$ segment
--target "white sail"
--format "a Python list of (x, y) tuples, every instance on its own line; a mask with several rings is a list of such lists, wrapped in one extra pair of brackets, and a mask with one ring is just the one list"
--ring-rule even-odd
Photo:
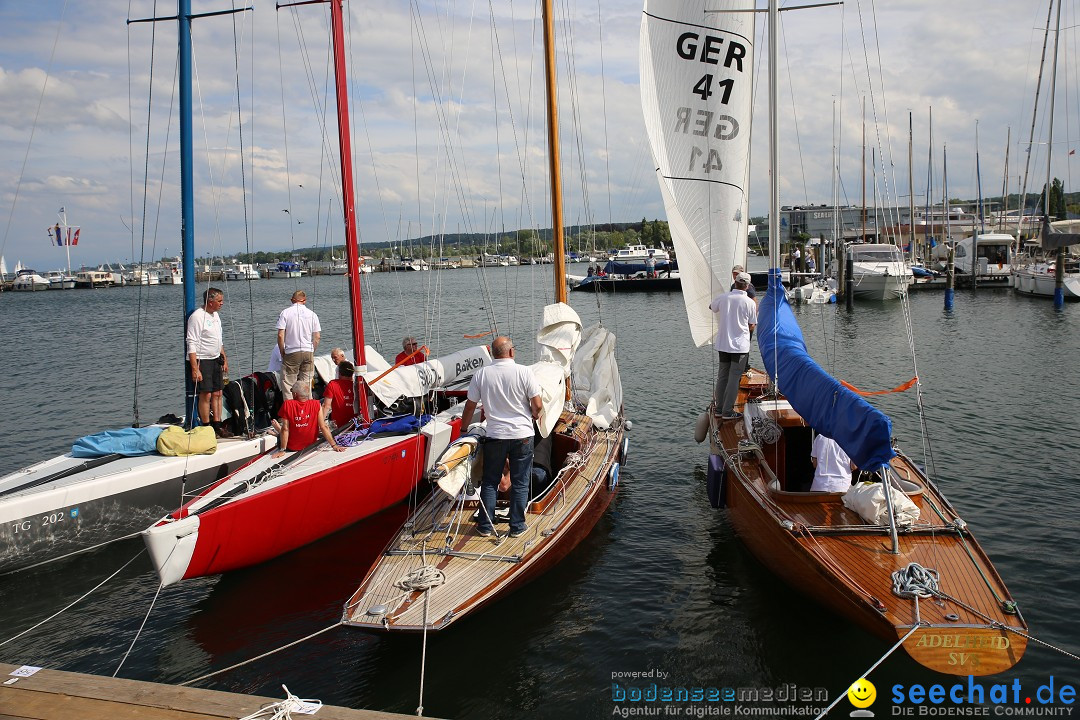
[(5, 259), (3, 256), (0, 256), (0, 280), (5, 279), (8, 272)]
[(753, 0), (645, 0), (640, 43), (640, 63), (642, 106), (681, 277), (682, 290), (693, 340), (700, 347), (710, 342), (716, 332), (709, 304), (714, 296), (729, 289), (732, 265), (745, 263), (747, 241), (750, 122), (752, 106), (754, 12), (729, 12), (754, 9)]

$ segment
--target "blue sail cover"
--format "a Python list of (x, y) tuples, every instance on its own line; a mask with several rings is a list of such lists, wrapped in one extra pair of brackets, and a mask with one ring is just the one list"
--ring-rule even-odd
[(886, 464), (895, 454), (891, 446), (891, 422), (888, 417), (831, 376), (810, 357), (800, 329), (785, 295), (779, 269), (770, 269), (768, 290), (759, 307), (758, 344), (767, 371), (772, 378), (779, 378), (778, 388), (796, 411), (819, 433), (835, 440), (860, 469), (874, 471)]

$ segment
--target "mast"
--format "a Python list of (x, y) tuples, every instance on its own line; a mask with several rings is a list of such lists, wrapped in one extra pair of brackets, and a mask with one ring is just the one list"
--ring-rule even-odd
[(913, 129), (912, 112), (909, 110), (909, 132), (908, 155), (909, 185), (909, 257), (912, 264), (916, 263), (916, 243), (914, 213), (913, 166)]
[(777, 275), (781, 274), (777, 264), (780, 260), (779, 239), (779, 165), (778, 156), (779, 134), (777, 113), (778, 103), (777, 61), (778, 13), (775, 0), (769, 0), (768, 9), (768, 34), (769, 38), (768, 73), (769, 141), (769, 232), (770, 264), (777, 268)]
[[(187, 358), (186, 341), (186, 327), (188, 318), (196, 308), (196, 287), (194, 262), (193, 157), (192, 70), (191, 25), (191, 0), (178, 0), (178, 54), (181, 190), (181, 253), (183, 268), (184, 312), (180, 337), (183, 345), (183, 357)], [(188, 424), (192, 425), (197, 413), (195, 385), (189, 373), (185, 371), (185, 414), (189, 415)]]
[[(335, 84), (338, 115), (338, 131), (342, 186), (346, 252), (349, 280), (350, 307), (355, 358), (358, 366), (366, 364), (358, 249), (356, 229), (353, 176), (344, 43), (342, 0), (330, 0), (335, 73)], [(364, 419), (368, 420), (367, 403), (362, 401), (360, 405)]]
[(567, 299), (567, 289), (565, 275), (565, 239), (564, 235), (561, 182), (558, 140), (559, 136), (556, 103), (557, 86), (554, 47), (554, 26), (552, 0), (544, 0), (542, 9), (544, 26), (545, 71), (547, 98), (547, 132), (553, 230), (555, 301), (565, 303)]
[[(1060, 29), (1061, 0), (1058, 0), (1056, 19), (1053, 62), (1050, 84), (1049, 99), (1047, 160), (1047, 177), (1044, 195), (1045, 219), (1043, 233), (1048, 233), (1050, 229), (1050, 201), (1052, 176), (1051, 163), (1053, 140), (1053, 123), (1055, 103)], [(1059, 309), (1064, 306), (1064, 259), (1066, 252), (1066, 247), (1058, 247), (1057, 252), (1055, 270), (1054, 306)], [(1042, 246), (1046, 247), (1045, 238)]]

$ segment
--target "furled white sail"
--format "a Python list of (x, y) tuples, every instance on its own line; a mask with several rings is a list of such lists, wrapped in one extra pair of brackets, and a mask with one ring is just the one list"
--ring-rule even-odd
[(699, 347), (710, 342), (716, 331), (709, 303), (714, 296), (729, 289), (732, 265), (745, 263), (747, 239), (750, 123), (752, 104), (754, 17), (753, 8), (753, 0), (645, 0), (640, 42), (641, 91), (643, 111), (680, 272), (683, 295), (693, 340)]

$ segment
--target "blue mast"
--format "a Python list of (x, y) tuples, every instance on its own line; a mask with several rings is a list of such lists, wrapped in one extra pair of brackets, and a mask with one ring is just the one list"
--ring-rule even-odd
[[(187, 320), (196, 308), (196, 286), (194, 260), (193, 160), (192, 121), (192, 73), (190, 0), (178, 0), (179, 101), (181, 188), (181, 217), (182, 264), (184, 295), (184, 311), (181, 338), (185, 338)], [(193, 425), (193, 417), (197, 417), (195, 388), (189, 373), (185, 372), (185, 413), (188, 417), (188, 424)], [(183, 350), (183, 357), (187, 359), (186, 345)]]

